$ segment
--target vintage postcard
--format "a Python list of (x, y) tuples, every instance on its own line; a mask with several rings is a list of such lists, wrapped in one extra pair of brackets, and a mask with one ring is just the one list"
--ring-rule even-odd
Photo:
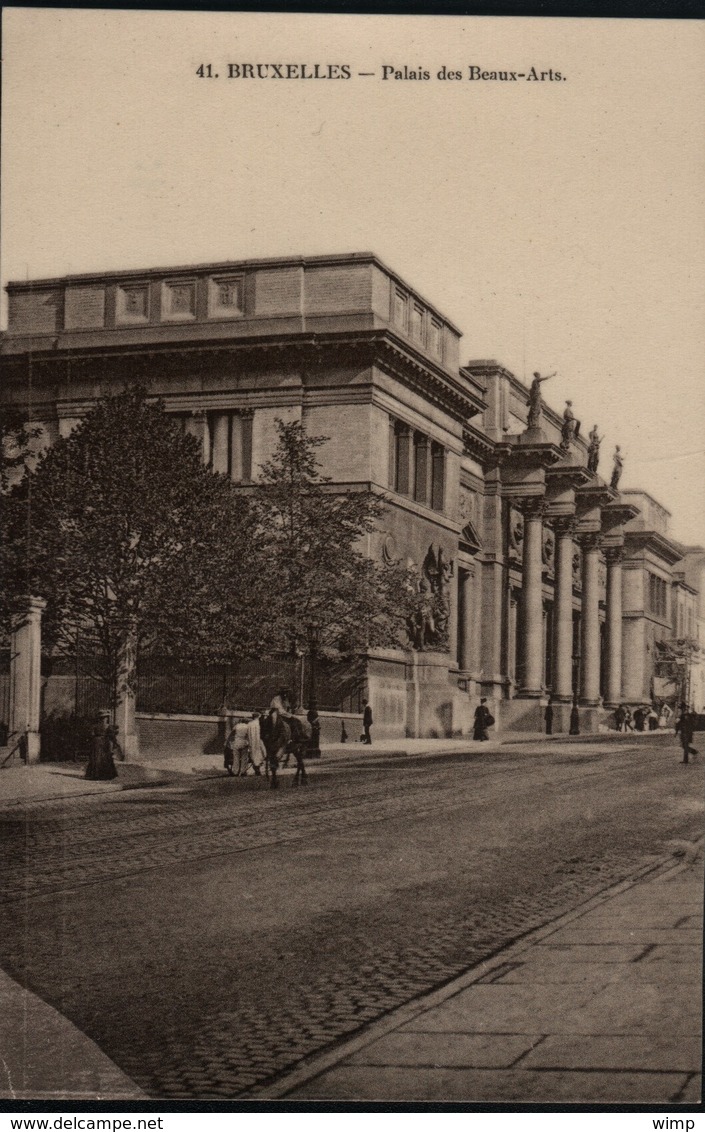
[(700, 21), (9, 8), (3, 12), (2, 231), (2, 594), (0, 656), (0, 1094), (4, 1108), (121, 1105), (148, 1116), (190, 1102), (281, 1104), (520, 1105), (669, 1106), (679, 1114), (700, 1105), (705, 707), (705, 25)]

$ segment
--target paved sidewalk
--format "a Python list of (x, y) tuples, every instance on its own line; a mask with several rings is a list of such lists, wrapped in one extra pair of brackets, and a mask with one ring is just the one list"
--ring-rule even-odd
[(142, 1100), (146, 1095), (93, 1042), (60, 1013), (0, 971), (0, 1099), (5, 1100), (99, 1100)]
[[(135, 761), (117, 764), (118, 778), (108, 782), (85, 780), (84, 766), (78, 763), (39, 763), (28, 767), (14, 763), (0, 769), (0, 805), (16, 805), (47, 800), (109, 793), (123, 790), (176, 784), (184, 779), (221, 777), (224, 773), (222, 755), (196, 753), (166, 757), (142, 755)], [(663, 732), (621, 734), (610, 732), (578, 736), (548, 736), (537, 733), (508, 732), (481, 743), (466, 737), (458, 739), (383, 739), (370, 746), (357, 743), (323, 745), (321, 760), (309, 760), (308, 765), (311, 771), (370, 765), (395, 758), (430, 759), (466, 754), (475, 757), (492, 754), (516, 755), (524, 745), (542, 744), (548, 754), (566, 744), (603, 744), (632, 745), (656, 734), (665, 737)], [(293, 763), (288, 770), (293, 775)]]
[(701, 1090), (703, 868), (701, 845), (696, 861), (692, 845), (684, 843), (680, 865), (665, 866), (621, 884), (488, 960), (441, 990), (405, 1006), (334, 1051), (313, 1059), (258, 1096), (296, 1100), (513, 1102), (522, 1103), (699, 1103)]

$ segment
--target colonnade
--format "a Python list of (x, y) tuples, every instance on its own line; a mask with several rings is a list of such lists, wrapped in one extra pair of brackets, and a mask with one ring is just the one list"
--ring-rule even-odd
[[(573, 557), (575, 540), (581, 548), (581, 590), (579, 701), (584, 707), (597, 707), (600, 702), (599, 554), (604, 541), (600, 531), (581, 531), (573, 516), (563, 516), (553, 520), (555, 536), (554, 570), (553, 669), (551, 702), (569, 704), (573, 699)], [(543, 616), (543, 502), (539, 498), (524, 503), (523, 582), (519, 603), (518, 696), (526, 698), (539, 697), (543, 691), (544, 659)], [(621, 697), (622, 644), (622, 611), (621, 548), (617, 545), (607, 545), (606, 620), (606, 702), (618, 703)], [(610, 535), (604, 542), (615, 543), (615, 535)]]

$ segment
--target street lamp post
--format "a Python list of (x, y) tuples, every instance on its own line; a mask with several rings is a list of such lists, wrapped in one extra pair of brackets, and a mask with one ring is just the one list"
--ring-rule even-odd
[(321, 626), (317, 620), (313, 618), (308, 627), (309, 649), (309, 701), (308, 720), (311, 725), (312, 733), (308, 751), (308, 758), (320, 758), (321, 754), (319, 745), (320, 733), (320, 723), (318, 719), (317, 704), (317, 657), (321, 636)]

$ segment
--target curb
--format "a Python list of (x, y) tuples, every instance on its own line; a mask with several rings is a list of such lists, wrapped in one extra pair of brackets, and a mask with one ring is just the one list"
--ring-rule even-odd
[[(692, 860), (674, 862), (672, 855), (664, 855), (639, 869), (629, 877), (609, 887), (578, 906), (509, 943), (438, 989), (427, 993), (395, 1009), (381, 1019), (366, 1026), (362, 1032), (321, 1054), (313, 1054), (276, 1081), (252, 1094), (252, 1099), (283, 1099), (290, 1092), (326, 1071), (373, 1042), (430, 1009), (443, 1003), (544, 939), (598, 907), (636, 886), (648, 878), (683, 871), (692, 866)], [(705, 837), (693, 842), (697, 852), (702, 846)]]

